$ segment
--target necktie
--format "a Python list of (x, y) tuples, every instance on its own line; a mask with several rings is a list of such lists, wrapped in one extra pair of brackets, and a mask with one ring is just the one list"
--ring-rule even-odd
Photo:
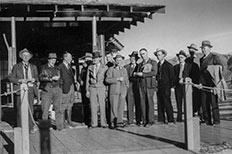
[(185, 63), (181, 63), (180, 66), (179, 78), (182, 78), (183, 76), (184, 64)]
[(161, 69), (162, 65), (159, 61), (158, 66), (158, 80), (161, 79)]
[(28, 65), (26, 64), (24, 64), (25, 74), (25, 79), (28, 79)]

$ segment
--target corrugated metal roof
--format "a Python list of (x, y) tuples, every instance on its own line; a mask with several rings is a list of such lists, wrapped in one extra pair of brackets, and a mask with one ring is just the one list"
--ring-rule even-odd
[(150, 1), (146, 3), (146, 0), (139, 0), (129, 1), (129, 2), (125, 0), (125, 1), (118, 0), (120, 1), (114, 0), (0, 0), (0, 4), (39, 4), (49, 4), (66, 5), (78, 5), (83, 4), (100, 5), (106, 4), (117, 5), (125, 5), (136, 6), (146, 6), (157, 5), (157, 0), (153, 0), (155, 1), (151, 3), (151, 1)]

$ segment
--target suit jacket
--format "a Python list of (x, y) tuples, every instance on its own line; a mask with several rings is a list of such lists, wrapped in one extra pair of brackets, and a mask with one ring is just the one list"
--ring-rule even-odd
[(64, 63), (61, 63), (59, 66), (60, 71), (61, 85), (62, 90), (64, 94), (65, 94), (69, 93), (71, 85), (73, 85), (75, 90), (76, 90), (75, 82), (74, 77), (74, 73), (71, 67), (69, 70), (65, 65)]
[[(106, 74), (106, 83), (110, 84), (109, 85), (109, 94), (119, 94), (123, 91), (129, 87), (129, 83), (128, 76), (126, 68), (122, 67), (123, 68), (119, 69), (118, 68), (114, 66), (109, 68)], [(118, 81), (117, 80), (118, 77), (122, 77), (125, 79), (122, 82)]]
[(207, 69), (209, 67), (207, 66), (214, 65), (221, 65), (223, 68), (223, 65), (219, 57), (220, 56), (214, 55), (216, 54), (209, 53), (209, 55), (208, 56), (204, 58), (205, 57), (200, 58), (200, 83), (203, 85), (209, 86), (213, 87), (214, 85), (212, 77)]
[[(20, 86), (21, 82), (20, 84), (19, 79), (23, 79), (24, 77), (23, 67), (23, 63), (21, 62), (19, 63), (14, 65), (11, 73), (10, 73), (8, 78), (10, 82), (12, 82), (14, 85), (14, 90), (20, 89)], [(32, 78), (33, 78), (37, 81), (35, 83), (39, 80), (38, 79), (38, 71), (36, 66), (32, 64), (29, 63), (29, 66), (31, 70)], [(37, 84), (33, 84), (33, 88), (35, 93), (37, 92), (37, 88), (36, 85)], [(16, 93), (19, 95), (20, 93), (20, 91)]]
[(158, 87), (167, 86), (171, 87), (170, 88), (174, 86), (175, 80), (176, 82), (175, 75), (173, 65), (166, 60), (165, 59), (163, 63), (160, 67), (160, 61), (158, 64), (158, 71), (157, 75)]
[[(186, 63), (184, 65), (184, 69), (182, 73), (182, 78), (190, 77), (191, 65), (192, 64)], [(176, 85), (180, 83), (179, 82), (180, 77), (179, 79), (180, 67), (180, 62), (178, 65), (177, 63), (174, 67), (175, 79), (176, 79), (175, 83)]]
[(51, 81), (51, 78), (54, 76), (60, 76), (60, 71), (58, 66), (54, 66), (54, 68), (50, 68), (48, 65), (48, 64), (44, 65), (43, 64), (41, 71), (40, 76), (39, 74), (40, 83), (40, 87), (38, 87), (42, 90), (47, 91), (49, 86), (55, 86), (53, 87), (60, 86), (61, 79), (60, 79), (57, 81)]
[(97, 72), (96, 73), (96, 77), (94, 77), (94, 66), (93, 64), (89, 66), (87, 70), (86, 83), (86, 92), (87, 90), (88, 92), (90, 87), (94, 87), (96, 88), (101, 87), (101, 88), (105, 87), (105, 83), (103, 82), (105, 82), (106, 72), (108, 68), (106, 65), (100, 64), (100, 66)]
[(131, 66), (131, 64), (127, 64), (129, 65), (125, 65), (126, 70), (127, 70), (129, 81), (129, 85), (128, 92), (132, 91), (134, 89), (139, 88), (137, 87), (138, 85), (138, 78), (135, 78), (137, 77), (132, 74), (135, 72), (137, 72), (138, 66), (137, 64), (133, 69)]
[[(138, 72), (143, 72), (143, 76), (138, 78), (140, 79), (139, 80), (140, 86), (146, 87), (151, 89), (155, 89), (157, 85), (156, 81), (157, 69), (157, 63), (156, 61), (149, 58), (147, 62), (144, 63), (142, 62), (138, 64)], [(151, 66), (151, 68), (147, 67), (145, 66)]]

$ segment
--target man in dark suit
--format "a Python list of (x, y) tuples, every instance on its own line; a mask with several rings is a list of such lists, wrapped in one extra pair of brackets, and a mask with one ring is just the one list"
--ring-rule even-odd
[(81, 94), (82, 102), (84, 110), (84, 123), (88, 126), (90, 126), (91, 122), (91, 115), (90, 106), (90, 102), (89, 98), (86, 97), (86, 84), (87, 70), (90, 64), (91, 66), (92, 62), (92, 54), (87, 52), (85, 55), (85, 62), (83, 64), (83, 68), (82, 66), (81, 72), (79, 76), (79, 80), (80, 84)]
[(166, 123), (165, 118), (165, 111), (167, 115), (167, 119), (168, 123), (174, 123), (173, 110), (172, 104), (171, 101), (171, 89), (174, 85), (175, 80), (174, 69), (171, 63), (168, 62), (165, 58), (167, 54), (167, 53), (165, 50), (161, 49), (157, 49), (157, 51), (153, 53), (157, 58), (159, 60), (158, 65), (158, 71), (157, 75), (158, 87), (157, 95), (158, 101), (158, 122), (161, 123)]
[(175, 78), (176, 78), (175, 87), (175, 95), (177, 107), (177, 122), (182, 122), (182, 116), (183, 118), (182, 111), (182, 107), (184, 99), (184, 91), (185, 85), (181, 83), (183, 83), (185, 78), (190, 76), (191, 65), (190, 64), (185, 62), (185, 61), (187, 57), (186, 53), (185, 53), (182, 49), (177, 55), (179, 62), (179, 63), (174, 66)]
[(153, 100), (155, 89), (156, 91), (156, 81), (157, 67), (157, 63), (156, 61), (149, 58), (147, 49), (143, 48), (139, 50), (140, 55), (142, 59), (142, 61), (139, 65), (138, 63), (138, 71), (133, 74), (137, 77), (138, 77), (139, 81), (139, 88), (141, 104), (142, 116), (142, 120), (144, 127), (153, 125), (154, 123), (154, 100)]
[[(16, 90), (20, 89), (20, 84), (23, 83), (27, 83), (28, 87), (28, 96), (29, 108), (32, 114), (29, 114), (29, 125), (30, 133), (34, 133), (36, 129), (34, 126), (33, 122), (32, 120), (34, 111), (33, 107), (34, 99), (35, 96), (38, 92), (37, 88), (36, 83), (38, 80), (38, 74), (37, 67), (29, 62), (29, 61), (32, 57), (32, 53), (28, 50), (26, 49), (24, 49), (19, 52), (19, 56), (22, 60), (23, 61), (19, 63), (15, 65), (14, 64), (12, 71), (9, 76), (9, 81), (11, 81), (14, 85), (14, 90)], [(15, 95), (16, 101), (15, 101), (17, 120), (17, 126), (20, 127), (21, 127), (21, 108), (20, 90)]]
[(137, 60), (139, 59), (138, 55), (138, 51), (133, 51), (131, 55), (129, 55), (130, 57), (130, 64), (126, 65), (125, 67), (127, 70), (129, 81), (129, 87), (127, 91), (127, 98), (126, 96), (127, 102), (127, 114), (128, 124), (129, 126), (134, 124), (134, 106), (135, 108), (136, 125), (140, 125), (141, 119), (141, 110), (139, 93), (138, 80), (134, 75), (134, 72), (137, 72), (137, 68), (138, 68), (137, 64)]
[[(74, 73), (71, 67), (72, 57), (72, 55), (68, 52), (66, 52), (63, 56), (63, 61), (59, 66), (60, 70), (61, 86), (63, 94), (62, 99), (62, 107), (61, 111), (63, 114), (63, 118), (65, 118), (65, 111), (67, 111), (67, 123), (70, 127), (76, 127), (77, 125), (77, 123), (76, 123), (71, 120), (72, 114), (72, 107), (74, 102), (75, 96), (75, 90), (76, 90), (74, 77)], [(65, 119), (63, 120), (65, 121)]]
[[(200, 60), (200, 87), (198, 88), (201, 88), (201, 85), (211, 87), (215, 87), (215, 85), (209, 72), (207, 69), (209, 66), (214, 65), (219, 65), (223, 66), (223, 65), (219, 57), (220, 56), (214, 55), (216, 54), (211, 53), (211, 48), (213, 47), (210, 42), (211, 41), (206, 40), (202, 42), (201, 50), (202, 49), (203, 56)], [(202, 89), (201, 92), (201, 99), (202, 103), (203, 115), (205, 121), (207, 125), (216, 125), (220, 124), (220, 119), (218, 103), (218, 97), (212, 92), (206, 89), (207, 90)], [(211, 109), (209, 108), (212, 108), (212, 114), (213, 120), (212, 122), (211, 115)]]
[[(191, 81), (195, 84), (199, 84), (199, 78), (200, 72), (198, 63), (194, 60), (196, 56), (195, 53), (196, 52), (198, 51), (197, 45), (196, 45), (192, 43), (189, 47), (188, 45), (187, 47), (189, 51), (190, 56), (186, 58), (186, 63), (189, 63), (191, 66), (190, 75), (189, 77), (193, 80)], [(194, 115), (197, 111), (200, 118), (201, 120), (202, 118), (202, 112), (201, 105), (200, 94), (200, 90), (198, 88), (194, 87), (193, 88), (193, 95), (192, 99), (193, 105), (193, 113)]]

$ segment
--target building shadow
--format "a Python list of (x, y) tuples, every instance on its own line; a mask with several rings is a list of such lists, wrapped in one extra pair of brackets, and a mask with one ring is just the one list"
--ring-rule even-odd
[(133, 135), (142, 137), (155, 140), (163, 142), (174, 145), (175, 146), (180, 148), (185, 149), (186, 147), (184, 143), (168, 139), (161, 137), (156, 136), (148, 134), (143, 134), (132, 132), (128, 130), (124, 130), (120, 128), (117, 128), (116, 130), (121, 132), (131, 134)]

